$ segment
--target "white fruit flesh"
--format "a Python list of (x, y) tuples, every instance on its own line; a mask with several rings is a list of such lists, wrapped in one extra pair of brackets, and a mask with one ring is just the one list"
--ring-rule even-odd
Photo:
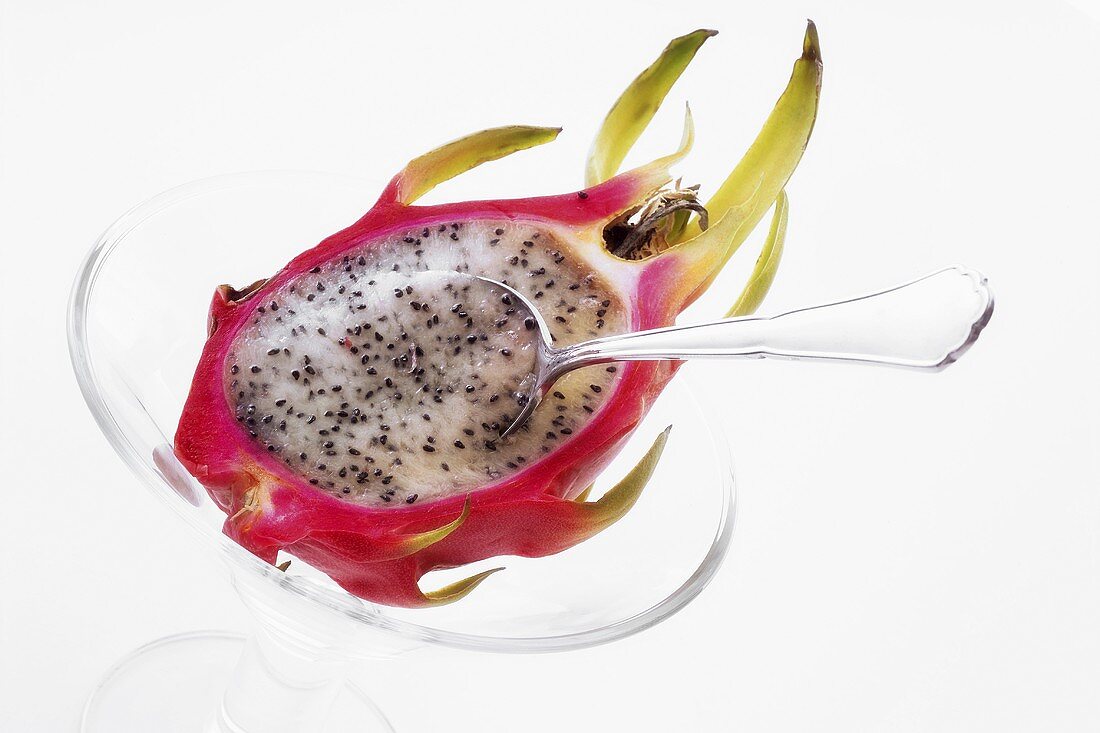
[(548, 230), (535, 225), (506, 221), (465, 221), (420, 228), (347, 253), (266, 295), (253, 320), (237, 337), (225, 363), (226, 392), (240, 422), (266, 449), (311, 483), (346, 500), (378, 506), (398, 506), (468, 492), (528, 467), (578, 432), (601, 405), (618, 370), (613, 366), (591, 367), (565, 376), (516, 436), (498, 442), (497, 432), (518, 409), (513, 394), (533, 365), (533, 342), (526, 324), (495, 294), (464, 299), (463, 293), (408, 275), (421, 271), (465, 272), (504, 282), (524, 295), (540, 310), (558, 347), (626, 329), (624, 301)]

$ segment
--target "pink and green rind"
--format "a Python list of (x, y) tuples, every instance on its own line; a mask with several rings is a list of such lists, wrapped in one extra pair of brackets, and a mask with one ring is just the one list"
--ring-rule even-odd
[[(423, 592), (417, 583), (425, 573), (502, 555), (541, 556), (559, 552), (601, 531), (629, 509), (651, 474), (665, 442), (665, 431), (633, 472), (596, 502), (580, 498), (623, 446), (678, 367), (676, 362), (623, 364), (597, 413), (554, 451), (515, 474), (460, 495), (415, 505), (378, 508), (344, 501), (315, 489), (248, 438), (225, 394), (224, 370), (228, 348), (265, 296), (310, 269), (413, 228), (454, 222), (511, 220), (549, 228), (607, 280), (627, 306), (627, 329), (636, 330), (670, 325), (682, 309), (702, 292), (773, 201), (778, 201), (772, 229), (781, 239), (787, 211), (783, 186), (796, 165), (814, 124), (821, 68), (816, 29), (810, 24), (790, 83), (747, 156), (708, 204), (713, 226), (701, 234), (695, 221), (669, 241), (667, 250), (643, 261), (621, 261), (606, 252), (601, 237), (605, 224), (642, 204), (671, 179), (667, 169), (691, 148), (691, 115), (686, 118), (684, 143), (676, 154), (601, 182), (607, 169), (614, 169), (695, 51), (714, 32), (701, 30), (678, 39), (625, 91), (616, 108), (647, 110), (641, 125), (628, 114), (609, 114), (590, 159), (588, 189), (558, 196), (420, 206), (411, 203), (438, 183), (486, 161), (554, 139), (556, 128), (508, 127), (475, 133), (416, 159), (390, 182), (373, 208), (357, 222), (295, 258), (283, 270), (245, 295), (219, 287), (210, 308), (210, 331), (176, 435), (176, 454), (226, 513), (225, 533), (262, 559), (274, 564), (281, 549), (320, 569), (353, 594), (390, 605), (423, 606), (453, 601), (465, 595), (488, 575), (483, 572), (435, 592)], [(767, 289), (781, 245), (769, 240), (751, 295), (738, 301), (756, 304)], [(612, 141), (625, 134), (628, 144), (599, 149), (599, 140)]]
[[(512, 220), (582, 231), (597, 227), (643, 200), (660, 184), (652, 174), (638, 175), (631, 172), (584, 191), (558, 196), (434, 206), (399, 206), (383, 201), (356, 223), (299, 256), (247, 298), (233, 303), (220, 288), (211, 303), (211, 330), (175, 439), (176, 453), (184, 464), (209, 490), (227, 515), (226, 534), (261, 558), (272, 563), (282, 548), (319, 567), (346, 587), (369, 582), (360, 576), (382, 571), (377, 562), (402, 558), (405, 538), (451, 523), (461, 512), (466, 498), (458, 495), (418, 507), (372, 508), (346, 502), (302, 484), (300, 477), (251, 442), (228, 402), (224, 385), (224, 360), (235, 337), (265, 296), (299, 275), (352, 249), (366, 248), (406, 229), (453, 221)], [(623, 367), (612, 391), (593, 419), (559, 448), (516, 475), (482, 487), (469, 496), (470, 510), (459, 533), (417, 553), (420, 573), (441, 565), (455, 566), (498, 554), (544, 555), (557, 552), (598, 531), (594, 525), (589, 532), (571, 500), (603, 470), (636, 426), (671, 374), (671, 369), (654, 363), (632, 363)], [(645, 297), (621, 293), (630, 303), (629, 328), (642, 329), (665, 325), (675, 306), (661, 296), (660, 281), (673, 276), (665, 262), (636, 264)], [(388, 604), (400, 601), (383, 592), (370, 596)], [(554, 532), (564, 521), (574, 528), (569, 532)], [(649, 277), (649, 270), (661, 271), (661, 277)]]

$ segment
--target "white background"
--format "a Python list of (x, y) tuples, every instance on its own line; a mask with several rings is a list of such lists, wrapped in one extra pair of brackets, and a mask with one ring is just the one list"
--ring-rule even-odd
[[(717, 28), (630, 163), (664, 151), (677, 140), (681, 102), (690, 99), (698, 126), (698, 147), (680, 171), (710, 191), (739, 157), (786, 81), (808, 15), (819, 24), (825, 64), (824, 92), (815, 137), (789, 188), (792, 204), (786, 259), (765, 313), (879, 288), (957, 261), (985, 270), (998, 294), (997, 313), (982, 340), (958, 365), (938, 376), (778, 362), (700, 367), (727, 414), (740, 483), (738, 527), (731, 556), (714, 583), (689, 609), (648, 633), (596, 650), (557, 656), (501, 657), (442, 652), (421, 653), (362, 675), (402, 731), (720, 730), (1081, 731), (1100, 729), (1100, 474), (1097, 455), (1098, 151), (1099, 40), (1093, 7), (1050, 2), (834, 3), (427, 3), (81, 3), (0, 1), (0, 386), (0, 498), (0, 731), (71, 731), (88, 689), (115, 658), (158, 635), (205, 627), (243, 629), (247, 621), (215, 561), (129, 476), (88, 417), (70, 372), (64, 337), (64, 306), (71, 278), (94, 237), (127, 207), (177, 183), (233, 170), (295, 168), (348, 172), (383, 183), (408, 157), (471, 130), (515, 122), (565, 125), (560, 141), (478, 171), (440, 190), (434, 199), (569, 191), (580, 184), (583, 157), (601, 117), (621, 89), (672, 37), (701, 26)], [(756, 253), (761, 230), (691, 315), (723, 312)]]

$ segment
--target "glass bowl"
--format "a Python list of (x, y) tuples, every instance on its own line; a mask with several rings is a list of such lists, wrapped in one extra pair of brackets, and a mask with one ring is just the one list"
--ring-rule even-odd
[(347, 594), (324, 575), (295, 560), (286, 574), (260, 561), (220, 533), (224, 516), (172, 455), (170, 442), (205, 336), (205, 312), (216, 284), (249, 282), (275, 271), (299, 252), (359, 218), (377, 196), (376, 186), (355, 178), (312, 172), (257, 172), (204, 179), (165, 192), (123, 214), (98, 240), (80, 269), (71, 295), (68, 326), (72, 364), (87, 404), (108, 441), (145, 487), (197, 532), (199, 543), (220, 553), (228, 565), (232, 582), (257, 622), (251, 640), (219, 632), (172, 637), (143, 647), (114, 668), (90, 699), (85, 712), (84, 731), (163, 730), (256, 731), (391, 730), (372, 702), (344, 683), (351, 663), (381, 659), (429, 644), (472, 650), (511, 653), (567, 651), (613, 641), (653, 626), (678, 611), (699, 594), (716, 572), (729, 546), (733, 524), (733, 477), (719, 417), (709, 411), (686, 367), (664, 392), (627, 446), (597, 484), (596, 494), (628, 471), (663, 427), (674, 425), (664, 457), (638, 503), (625, 518), (596, 537), (553, 557), (534, 559), (507, 557), (427, 575), (421, 584), (431, 588), (488, 567), (507, 567), (457, 604), (429, 609), (399, 609), (372, 604)]

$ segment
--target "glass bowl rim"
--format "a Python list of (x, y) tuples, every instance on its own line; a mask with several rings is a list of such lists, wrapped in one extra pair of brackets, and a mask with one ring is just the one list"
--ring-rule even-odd
[[(555, 652), (581, 649), (621, 639), (651, 627), (677, 613), (701, 593), (715, 575), (730, 548), (736, 515), (732, 462), (719, 415), (704, 400), (692, 399), (696, 407), (706, 416), (725, 507), (708, 551), (695, 570), (677, 589), (644, 610), (601, 627), (545, 636), (494, 636), (452, 631), (387, 616), (385, 608), (344, 593), (329, 592), (317, 586), (287, 583), (288, 577), (239, 546), (221, 532), (213, 532), (192, 512), (193, 507), (174, 491), (159, 490), (156, 485), (168, 483), (145, 459), (115, 417), (95, 372), (88, 334), (88, 311), (98, 277), (114, 251), (135, 228), (165, 209), (193, 197), (264, 183), (313, 179), (319, 182), (367, 187), (367, 181), (354, 176), (302, 170), (266, 170), (225, 174), (199, 179), (170, 188), (127, 210), (100, 235), (82, 262), (72, 286), (67, 311), (67, 336), (71, 363), (83, 398), (105, 438), (130, 470), (154, 494), (206, 540), (214, 539), (233, 569), (263, 575), (288, 590), (358, 622), (403, 638), (458, 649), (507, 653)], [(701, 393), (690, 378), (677, 375), (690, 395)]]

